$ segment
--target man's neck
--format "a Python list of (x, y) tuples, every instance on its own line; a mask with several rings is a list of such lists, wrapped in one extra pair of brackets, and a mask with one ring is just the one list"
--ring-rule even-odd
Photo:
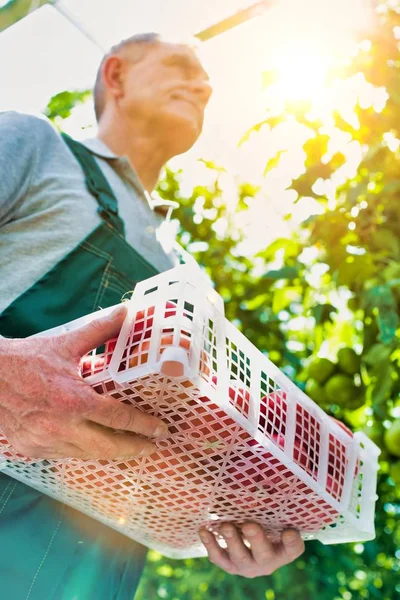
[(119, 156), (127, 156), (130, 162), (137, 174), (145, 190), (151, 192), (157, 184), (161, 169), (170, 157), (167, 154), (158, 140), (153, 137), (138, 124), (137, 127), (133, 127), (131, 122), (127, 125), (106, 119), (103, 119), (99, 125), (98, 138), (108, 146), (110, 150)]

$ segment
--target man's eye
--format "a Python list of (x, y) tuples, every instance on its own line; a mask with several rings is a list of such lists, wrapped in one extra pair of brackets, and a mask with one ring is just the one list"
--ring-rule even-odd
[(186, 74), (190, 74), (191, 70), (190, 65), (183, 63), (181, 63), (178, 65), (182, 72)]
[(186, 62), (180, 61), (177, 60), (170, 63), (170, 66), (177, 68), (178, 68), (183, 72), (186, 74), (189, 74), (191, 70), (191, 65), (187, 64)]

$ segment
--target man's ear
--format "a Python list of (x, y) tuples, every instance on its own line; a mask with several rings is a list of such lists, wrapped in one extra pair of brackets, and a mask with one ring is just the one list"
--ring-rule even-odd
[(104, 62), (102, 72), (103, 83), (107, 93), (111, 94), (115, 98), (119, 98), (123, 96), (124, 92), (124, 88), (123, 84), (124, 80), (123, 74), (124, 68), (123, 61), (121, 57), (114, 55), (110, 55)]

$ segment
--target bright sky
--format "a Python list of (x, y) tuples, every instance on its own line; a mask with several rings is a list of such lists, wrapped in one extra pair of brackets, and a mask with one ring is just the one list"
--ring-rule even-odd
[[(183, 166), (186, 174), (185, 185), (204, 182), (208, 175), (204, 166), (195, 159), (201, 157), (218, 162), (229, 170), (225, 180), (227, 201), (234, 200), (234, 177), (264, 184), (263, 191), (249, 216), (249, 232), (258, 243), (267, 241), (270, 236), (287, 232), (288, 225), (281, 218), (292, 206), (293, 196), (284, 192), (288, 175), (295, 169), (301, 172), (303, 157), (300, 147), (306, 138), (305, 132), (289, 124), (273, 134), (265, 130), (238, 149), (236, 144), (248, 127), (265, 118), (267, 108), (275, 108), (284, 96), (296, 97), (311, 94), (323, 109), (327, 107), (333, 98), (345, 105), (355, 99), (365, 84), (359, 80), (346, 90), (327, 91), (323, 84), (326, 68), (338, 52), (343, 56), (353, 47), (350, 41), (353, 27), (366, 28), (369, 23), (368, 0), (296, 0), (282, 0), (264, 16), (202, 45), (199, 51), (214, 84), (214, 95), (209, 107), (203, 136), (190, 153), (174, 160), (173, 166)], [(1, 85), (0, 110), (12, 109), (31, 113), (40, 112), (53, 94), (63, 90), (91, 87), (102, 52), (51, 6), (44, 6), (0, 35), (0, 79)], [(247, 6), (256, 0), (147, 0), (143, 2), (131, 0), (63, 0), (60, 5), (74, 15), (104, 48), (136, 32), (155, 31), (178, 37), (189, 36), (243, 7)], [(95, 122), (89, 106), (72, 116), (67, 130), (78, 138), (93, 134), (79, 129), (82, 123), (89, 124)], [(263, 181), (262, 172), (271, 154), (282, 146), (283, 141), (292, 151), (283, 156), (279, 169)], [(279, 85), (263, 92), (261, 72), (276, 66), (281, 74)], [(294, 209), (297, 220), (309, 213), (310, 205), (299, 203)]]

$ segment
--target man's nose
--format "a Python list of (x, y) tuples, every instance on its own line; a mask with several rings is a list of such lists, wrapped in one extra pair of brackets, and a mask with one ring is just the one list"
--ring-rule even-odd
[(213, 89), (209, 81), (205, 79), (192, 80), (191, 85), (193, 93), (205, 103), (206, 105), (212, 93)]

